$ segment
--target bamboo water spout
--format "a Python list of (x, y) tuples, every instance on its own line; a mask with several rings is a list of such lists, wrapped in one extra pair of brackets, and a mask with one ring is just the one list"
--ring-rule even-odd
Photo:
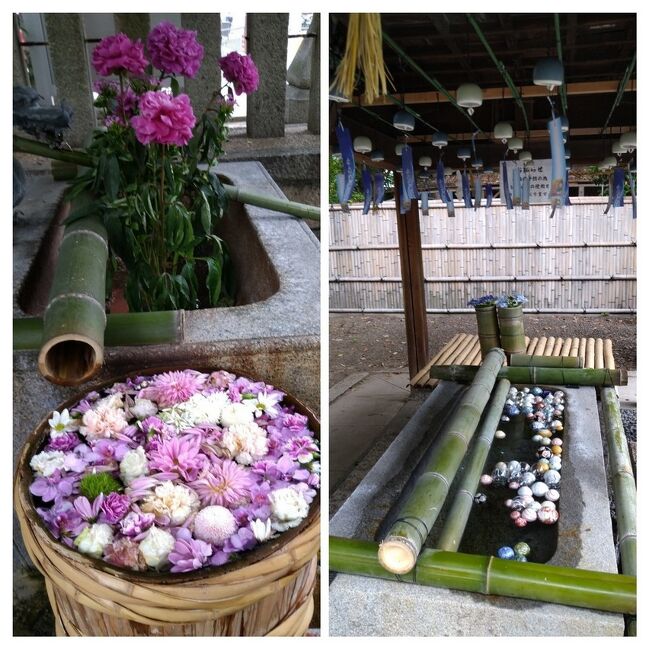
[(468, 390), (461, 398), (456, 410), (435, 442), (436, 447), (427, 466), (416, 482), (410, 495), (400, 510), (396, 519), (379, 548), (378, 555), (379, 561), (385, 569), (396, 574), (404, 574), (412, 569), (431, 529), (441, 511), (451, 484), (466, 452), (494, 386), (498, 372), (505, 360), (505, 352), (496, 347), (487, 354)]
[(484, 415), (473, 450), (466, 465), (465, 471), (447, 517), (437, 545), (441, 550), (456, 551), (460, 545), (468, 520), (481, 474), (490, 450), (500, 419), (510, 386), (510, 382), (506, 378), (498, 381)]
[[(525, 366), (509, 366), (501, 368), (498, 372), (498, 378), (508, 378), (512, 383), (525, 384), (595, 386), (601, 387), (622, 386), (627, 385), (627, 373), (624, 369), (566, 368), (557, 368)], [(477, 366), (449, 365), (451, 366), (433, 366), (430, 370), (430, 377), (440, 379), (465, 383), (471, 382), (477, 374)]]
[(329, 566), (331, 571), (335, 571), (436, 587), (455, 589), (488, 595), (498, 595), (633, 615), (636, 611), (636, 577), (534, 563), (524, 563), (461, 553), (427, 549), (422, 552), (413, 571), (399, 577), (386, 570), (377, 559), (377, 546), (375, 542), (329, 537)]

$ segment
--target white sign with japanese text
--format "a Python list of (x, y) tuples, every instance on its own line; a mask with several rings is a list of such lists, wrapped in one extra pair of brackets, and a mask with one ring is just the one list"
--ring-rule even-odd
[[(548, 159), (530, 161), (525, 164), (520, 161), (506, 161), (508, 184), (511, 197), (513, 194), (513, 180), (515, 167), (519, 168), (522, 180), (526, 174), (530, 179), (530, 189), (529, 200), (530, 204), (548, 204), (552, 176), (551, 169), (552, 160)], [(501, 200), (504, 201), (503, 175), (501, 174), (502, 166), (501, 162), (499, 167), (500, 177), (500, 192)]]

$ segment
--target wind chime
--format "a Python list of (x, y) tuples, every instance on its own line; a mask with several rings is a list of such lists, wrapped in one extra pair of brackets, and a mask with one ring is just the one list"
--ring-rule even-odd
[(437, 147), (439, 151), (438, 159), (436, 169), (436, 180), (438, 192), (441, 200), (446, 204), (448, 217), (455, 217), (454, 209), (453, 197), (446, 187), (445, 179), (446, 175), (446, 169), (444, 165), (444, 149), (448, 144), (448, 137), (446, 133), (439, 131), (431, 137), (433, 146)]

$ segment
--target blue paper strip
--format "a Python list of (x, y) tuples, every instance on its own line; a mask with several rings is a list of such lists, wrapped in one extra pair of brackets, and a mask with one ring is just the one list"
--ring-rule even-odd
[(444, 165), (441, 159), (437, 164), (436, 173), (437, 187), (440, 197), (443, 202), (448, 204), (451, 199), (445, 184)]
[(612, 201), (613, 207), (623, 207), (624, 203), (624, 194), (625, 172), (622, 167), (616, 166), (613, 171), (613, 196)]
[(420, 193), (421, 206), (421, 210), (423, 215), (428, 215), (428, 192), (425, 191)]
[(551, 156), (552, 160), (551, 171), (551, 181), (549, 195), (549, 200), (553, 208), (563, 205), (564, 201), (564, 188), (566, 172), (566, 165), (565, 152), (562, 133), (562, 126), (560, 116), (550, 120), (547, 125), (550, 135)]
[(418, 200), (418, 194), (413, 164), (412, 150), (409, 145), (405, 145), (402, 150), (402, 166), (404, 191), (407, 198), (414, 200)]
[(521, 173), (519, 167), (515, 165), (513, 172), (513, 185), (512, 202), (513, 206), (520, 206), (522, 201), (521, 200), (522, 189), (521, 186)]
[(350, 131), (339, 122), (336, 128), (336, 133), (340, 151), (342, 156), (344, 180), (340, 187), (337, 185), (339, 202), (346, 205), (349, 201), (353, 191), (355, 182), (355, 164), (353, 146)]
[(378, 205), (382, 203), (384, 199), (384, 192), (385, 194), (384, 185), (384, 178), (383, 173), (377, 172), (374, 176), (374, 202)]
[(487, 183), (485, 187), (486, 201), (486, 208), (487, 208), (491, 207), (493, 198), (493, 188), (491, 183)]
[(364, 198), (364, 204), (362, 213), (363, 215), (368, 214), (370, 207), (372, 199), (372, 177), (370, 171), (364, 166), (362, 170), (361, 177), (362, 187)]
[(481, 178), (479, 173), (476, 173), (474, 177), (474, 208), (476, 209), (481, 206), (482, 190)]
[(508, 183), (507, 169), (506, 162), (502, 161), (501, 165), (502, 169), (502, 181), (504, 196), (505, 201), (507, 210), (513, 209), (513, 204)]
[(464, 202), (466, 208), (471, 208), (472, 204), (470, 188), (469, 177), (466, 171), (462, 171), (462, 194)]
[(628, 177), (632, 202), (633, 219), (637, 219), (637, 208), (636, 195), (634, 174), (632, 172), (628, 172)]

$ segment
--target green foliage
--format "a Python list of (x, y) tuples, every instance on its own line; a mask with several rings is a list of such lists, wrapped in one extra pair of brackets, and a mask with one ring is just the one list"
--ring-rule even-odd
[(84, 496), (91, 502), (102, 493), (106, 496), (113, 492), (121, 492), (123, 488), (122, 484), (111, 474), (107, 472), (92, 474), (88, 474), (81, 479), (80, 484), (80, 493)]
[[(337, 189), (336, 182), (337, 175), (343, 172), (343, 164), (341, 158), (335, 157), (330, 155), (329, 160), (329, 201), (332, 205), (338, 203)], [(360, 172), (357, 166), (356, 174), (355, 187), (350, 198), (350, 202), (363, 202), (364, 198), (363, 193), (357, 188), (361, 188)]]

